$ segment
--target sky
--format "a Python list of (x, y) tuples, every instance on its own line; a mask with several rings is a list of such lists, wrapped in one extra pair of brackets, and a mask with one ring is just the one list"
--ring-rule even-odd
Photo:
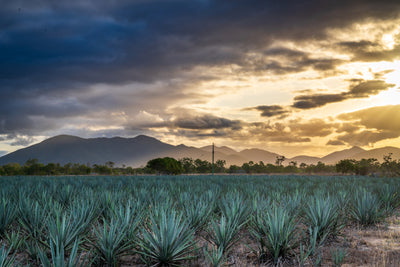
[(183, 144), (198, 147), (214, 143), (218, 146), (226, 145), (238, 150), (254, 147), (289, 156), (301, 155), (322, 156), (331, 152), (357, 146), (367, 149), (389, 146), (400, 147), (400, 2), (396, 0), (310, 0), (306, 1), (290, 0), (175, 0), (75, 0), (65, 1), (43, 0), (15, 0), (0, 3), (0, 155), (34, 144), (54, 135), (69, 134), (86, 138), (119, 136), (130, 137), (145, 134), (174, 145)]

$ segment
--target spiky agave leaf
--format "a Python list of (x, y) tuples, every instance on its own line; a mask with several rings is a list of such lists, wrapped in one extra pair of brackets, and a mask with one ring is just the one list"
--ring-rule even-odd
[(127, 240), (127, 225), (121, 223), (120, 221), (113, 219), (110, 221), (103, 219), (103, 225), (98, 225), (97, 230), (95, 227), (94, 231), (96, 238), (92, 243), (96, 255), (100, 262), (105, 263), (109, 266), (117, 266), (119, 258), (132, 248), (132, 243)]
[(346, 248), (334, 248), (336, 249), (331, 249), (331, 253), (332, 259), (333, 267), (338, 267), (342, 266), (342, 264), (345, 258), (348, 254), (348, 252)]
[(359, 191), (355, 194), (355, 198), (352, 204), (351, 215), (353, 219), (362, 225), (372, 225), (384, 219), (385, 211), (381, 209), (381, 203), (377, 197), (371, 193), (366, 191), (366, 190)]
[(193, 258), (193, 256), (189, 254), (194, 250), (193, 245), (193, 231), (190, 227), (189, 224), (182, 219), (182, 215), (179, 215), (173, 210), (167, 213), (166, 211), (162, 212), (156, 216), (150, 215), (150, 222), (142, 233), (142, 239), (140, 239), (138, 243), (139, 247), (139, 252), (142, 256), (142, 260), (146, 262), (151, 262), (162, 265), (177, 265), (179, 262)]
[(81, 225), (82, 224), (86, 226), (86, 229), (88, 229), (93, 221), (98, 217), (101, 212), (99, 205), (99, 202), (94, 198), (91, 200), (87, 199), (83, 198), (85, 199), (80, 199), (72, 204), (70, 206), (68, 212), (71, 216), (74, 222)]
[(259, 214), (259, 216), (265, 216), (264, 218), (260, 218), (257, 227), (252, 233), (260, 243), (261, 250), (260, 253), (261, 258), (265, 258), (266, 256), (270, 255), (274, 264), (277, 264), (280, 259), (288, 256), (289, 252), (298, 246), (298, 232), (296, 228), (297, 223), (294, 218), (290, 216), (289, 212), (275, 203), (270, 210), (270, 211), (264, 214)]
[(80, 221), (75, 219), (72, 215), (61, 214), (57, 213), (55, 218), (49, 217), (46, 224), (49, 237), (53, 244), (55, 244), (59, 247), (63, 247), (64, 250), (69, 251), (72, 247), (75, 241), (75, 240), (79, 239), (84, 232), (87, 226)]
[(398, 192), (398, 187), (393, 185), (390, 186), (387, 184), (380, 188), (378, 192), (378, 196), (382, 204), (382, 208), (385, 212), (386, 214), (384, 215), (388, 216), (392, 215), (394, 211), (400, 204), (400, 195)]
[(205, 201), (204, 198), (195, 196), (189, 197), (189, 196), (184, 199), (181, 199), (184, 213), (187, 220), (191, 228), (196, 232), (204, 228), (204, 227), (208, 222), (212, 213), (214, 205), (214, 202)]
[(340, 211), (335, 201), (329, 197), (324, 197), (320, 195), (315, 195), (309, 203), (305, 211), (305, 224), (314, 229), (318, 229), (317, 235), (317, 239), (321, 240), (323, 236), (336, 236), (339, 232), (344, 226), (344, 224), (340, 216)]
[(14, 252), (14, 254), (10, 256), (9, 254), (10, 254), (11, 249), (10, 247), (7, 251), (4, 244), (0, 250), (0, 266), (3, 267), (10, 267), (17, 266), (15, 262), (16, 257), (15, 254)]
[(26, 237), (22, 234), (20, 230), (18, 228), (18, 231), (11, 231), (11, 233), (7, 233), (5, 234), (5, 238), (7, 241), (12, 251), (17, 251), (23, 247), (25, 243), (26, 239)]
[(212, 220), (211, 226), (207, 231), (206, 239), (213, 244), (219, 249), (221, 248), (224, 254), (228, 254), (231, 249), (237, 242), (239, 238), (239, 232), (245, 222), (240, 223), (238, 217), (228, 218), (227, 219), (223, 214), (218, 222), (218, 220)]
[(144, 217), (144, 209), (136, 203), (129, 199), (125, 205), (121, 205), (118, 209), (114, 210), (114, 215), (113, 219), (116, 223), (120, 225), (121, 229), (125, 229), (126, 233), (125, 242), (134, 242), (137, 238), (137, 233), (140, 225)]
[(5, 232), (10, 224), (14, 221), (15, 217), (15, 210), (16, 212), (15, 204), (12, 202), (3, 197), (0, 201), (0, 236), (2, 236)]
[(18, 219), (20, 224), (30, 237), (41, 242), (46, 238), (44, 235), (45, 221), (46, 221), (49, 213), (46, 207), (42, 207), (37, 201), (33, 201), (30, 199), (26, 199), (24, 200), (20, 200), (19, 205), (19, 217)]
[(222, 214), (227, 218), (232, 221), (236, 221), (240, 224), (244, 224), (248, 220), (248, 216), (250, 211), (248, 204), (241, 195), (237, 194), (229, 194), (224, 197), (221, 200), (218, 204), (219, 209), (220, 209)]
[(217, 248), (214, 245), (211, 250), (210, 252), (206, 246), (203, 251), (206, 257), (212, 267), (219, 267), (223, 265), (226, 260), (226, 256), (223, 250), (223, 247)]
[(55, 244), (51, 238), (49, 241), (50, 245), (51, 259), (48, 258), (46, 252), (41, 250), (39, 253), (39, 257), (43, 267), (87, 267), (91, 266), (92, 262), (88, 260), (88, 256), (83, 256), (83, 254), (78, 255), (79, 240), (77, 238), (74, 242), (70, 253), (67, 259), (66, 254), (64, 248), (65, 246), (60, 242), (57, 239)]

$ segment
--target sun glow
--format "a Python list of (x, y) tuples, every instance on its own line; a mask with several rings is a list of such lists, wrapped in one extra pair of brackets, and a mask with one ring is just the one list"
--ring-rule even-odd
[(381, 62), (373, 64), (377, 67), (382, 70), (393, 70), (393, 71), (385, 75), (384, 74), (384, 79), (387, 83), (392, 84), (396, 85), (395, 86), (386, 91), (381, 92), (377, 97), (377, 104), (380, 105), (392, 105), (399, 104), (400, 102), (400, 61), (396, 61), (392, 62)]
[(394, 71), (386, 75), (386, 80), (389, 84), (390, 83), (396, 84), (397, 87), (400, 87), (400, 61), (395, 61), (393, 65), (393, 67)]

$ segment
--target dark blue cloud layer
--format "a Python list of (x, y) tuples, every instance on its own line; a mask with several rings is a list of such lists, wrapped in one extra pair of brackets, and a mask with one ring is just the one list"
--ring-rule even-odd
[[(155, 0), (119, 1), (92, 0), (74, 1), (20, 0), (2, 4), (0, 14), (0, 134), (26, 134), (31, 135), (56, 126), (50, 122), (40, 124), (33, 120), (32, 116), (48, 118), (66, 118), (87, 112), (115, 107), (118, 103), (118, 96), (112, 96), (113, 101), (98, 106), (89, 102), (61, 100), (96, 84), (120, 85), (135, 82), (149, 84), (181, 77), (182, 71), (191, 69), (196, 66), (216, 66), (224, 64), (235, 64), (247, 68), (244, 56), (249, 51), (263, 51), (268, 44), (277, 39), (290, 40), (323, 39), (326, 27), (339, 27), (368, 18), (390, 19), (398, 16), (400, 8), (399, 1), (319, 1), (315, 0), (305, 1), (208, 0), (182, 1)], [(307, 66), (313, 65), (315, 69), (334, 68), (336, 61), (323, 59), (312, 62), (302, 55), (285, 51), (292, 56), (301, 56)], [(172, 93), (178, 95), (181, 87), (177, 86)], [(277, 66), (276, 72), (282, 72), (282, 66)], [(275, 64), (268, 64), (268, 68), (274, 69)]]

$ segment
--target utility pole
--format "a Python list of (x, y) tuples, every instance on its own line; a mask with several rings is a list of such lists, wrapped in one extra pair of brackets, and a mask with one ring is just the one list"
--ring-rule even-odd
[(214, 176), (214, 142), (212, 145), (212, 176)]

